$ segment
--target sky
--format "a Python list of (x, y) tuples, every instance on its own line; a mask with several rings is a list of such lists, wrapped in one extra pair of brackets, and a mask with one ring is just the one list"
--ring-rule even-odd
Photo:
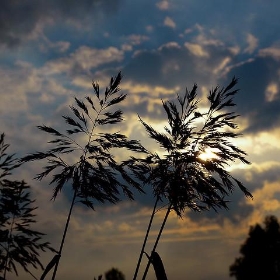
[[(165, 118), (160, 99), (169, 100), (197, 83), (202, 103), (210, 90), (217, 85), (226, 86), (234, 76), (239, 78), (238, 86), (240, 90), (236, 98), (239, 132), (244, 134), (234, 143), (247, 152), (251, 166), (236, 162), (231, 167), (232, 174), (243, 182), (254, 196), (253, 200), (246, 198), (237, 187), (231, 197), (228, 211), (194, 213), (187, 209), (181, 220), (172, 212), (158, 248), (169, 279), (180, 280), (229, 280), (229, 267), (239, 255), (239, 248), (246, 238), (250, 226), (262, 222), (266, 215), (280, 216), (280, 146), (280, 81), (280, 27), (279, 16), (280, 2), (275, 0), (222, 1), (180, 0), (167, 1), (141, 0), (82, 0), (78, 1), (60, 0), (2, 0), (0, 6), (0, 131), (5, 133), (10, 152), (21, 156), (48, 148), (47, 141), (52, 140), (35, 126), (45, 124), (60, 129), (65, 129), (61, 116), (69, 113), (69, 106), (74, 103), (74, 96), (82, 98), (93, 93), (92, 80), (99, 82), (101, 89), (107, 85), (111, 77), (121, 71), (123, 75), (121, 90), (128, 95), (123, 108), (126, 123), (118, 128), (132, 139), (140, 140), (151, 149), (157, 149), (156, 145), (150, 141), (137, 116), (158, 128), (165, 125)], [(136, 195), (135, 201), (124, 200), (116, 205), (96, 205), (96, 212), (79, 206), (75, 206), (63, 254), (56, 279), (92, 279), (115, 266), (126, 274), (126, 279), (132, 279), (152, 208), (152, 195)], [(32, 194), (38, 206), (36, 228), (47, 234), (45, 239), (58, 249), (69, 206), (69, 191), (62, 192), (54, 202), (50, 200), (53, 191), (48, 179), (39, 182), (32, 179), (41, 170), (43, 163), (29, 163), (22, 166), (15, 174), (17, 179), (23, 179), (32, 186)], [(158, 211), (146, 252), (151, 251), (151, 246), (164, 215), (164, 211)], [(45, 266), (53, 255), (49, 253), (41, 253), (41, 260)], [(22, 272), (19, 279), (30, 279), (29, 275)], [(147, 279), (156, 279), (152, 269)], [(39, 277), (40, 271), (31, 270)], [(11, 275), (10, 279), (17, 279)]]

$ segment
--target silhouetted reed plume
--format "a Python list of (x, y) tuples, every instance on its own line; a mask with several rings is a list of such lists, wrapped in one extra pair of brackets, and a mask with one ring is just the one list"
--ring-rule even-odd
[[(167, 212), (152, 250), (151, 255), (155, 252), (160, 237), (169, 214), (173, 209), (180, 218), (186, 208), (196, 211), (208, 210), (212, 208), (216, 211), (220, 208), (228, 208), (226, 197), (233, 192), (236, 185), (248, 197), (253, 197), (240, 181), (232, 176), (225, 168), (237, 160), (245, 164), (249, 164), (245, 157), (246, 153), (236, 146), (232, 141), (241, 135), (235, 131), (238, 127), (235, 121), (238, 115), (229, 110), (236, 105), (232, 100), (239, 90), (233, 89), (237, 83), (235, 76), (226, 88), (217, 87), (210, 91), (208, 96), (209, 106), (207, 110), (199, 109), (199, 100), (197, 96), (197, 85), (194, 85), (190, 92), (188, 88), (183, 96), (177, 95), (177, 101), (161, 101), (167, 116), (167, 124), (164, 128), (166, 133), (157, 132), (154, 128), (139, 117), (149, 136), (158, 143), (162, 151), (162, 155), (150, 152), (145, 159), (137, 159), (138, 164), (132, 163), (130, 168), (138, 172), (138, 176), (144, 183), (152, 186), (155, 199), (155, 204), (146, 234), (133, 279), (136, 279), (153, 219), (156, 212), (156, 208), (159, 201), (167, 201)], [(212, 157), (204, 158), (205, 152), (211, 150)], [(149, 261), (142, 279), (146, 278), (150, 263)]]
[[(36, 179), (40, 180), (51, 173), (54, 173), (50, 184), (54, 185), (53, 198), (54, 201), (58, 194), (65, 186), (71, 186), (73, 195), (61, 243), (56, 260), (53, 277), (55, 279), (56, 272), (62, 251), (73, 207), (76, 202), (80, 202), (94, 210), (94, 201), (115, 203), (119, 201), (120, 190), (131, 199), (133, 199), (132, 187), (141, 192), (143, 192), (141, 185), (128, 174), (123, 162), (119, 163), (115, 161), (112, 149), (124, 149), (136, 152), (146, 153), (145, 149), (138, 141), (130, 140), (124, 135), (118, 132), (119, 126), (117, 127), (117, 131), (108, 133), (102, 132), (106, 127), (121, 123), (123, 120), (123, 114), (121, 110), (114, 108), (126, 98), (126, 95), (121, 93), (119, 87), (122, 77), (120, 72), (116, 77), (112, 77), (108, 86), (103, 94), (101, 94), (98, 83), (92, 82), (93, 94), (82, 99), (75, 98), (75, 106), (69, 106), (74, 116), (62, 116), (69, 127), (65, 134), (47, 125), (38, 126), (39, 129), (55, 137), (54, 139), (48, 142), (54, 147), (45, 152), (36, 152), (22, 158), (20, 162), (26, 162), (38, 160), (46, 160), (48, 164), (44, 167), (44, 171), (37, 175)], [(77, 158), (74, 163), (69, 161), (69, 153), (73, 154), (72, 158)]]

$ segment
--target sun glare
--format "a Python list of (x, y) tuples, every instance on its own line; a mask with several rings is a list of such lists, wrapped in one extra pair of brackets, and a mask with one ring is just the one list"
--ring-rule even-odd
[(212, 159), (217, 159), (220, 157), (214, 152), (219, 152), (219, 150), (218, 149), (210, 148), (206, 148), (204, 152), (199, 155), (199, 158), (204, 161), (208, 161)]

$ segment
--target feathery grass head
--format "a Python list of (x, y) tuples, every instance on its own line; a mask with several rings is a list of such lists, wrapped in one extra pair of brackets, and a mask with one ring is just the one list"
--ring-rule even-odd
[[(163, 100), (162, 104), (167, 116), (168, 126), (164, 127), (165, 132), (161, 134), (139, 117), (149, 136), (156, 141), (165, 152), (164, 157), (151, 152), (145, 160), (138, 160), (141, 164), (137, 167), (141, 178), (153, 185), (155, 196), (168, 199), (176, 213), (181, 216), (186, 207), (198, 211), (211, 208), (227, 208), (227, 202), (225, 198), (234, 190), (236, 184), (246, 196), (253, 197), (239, 180), (231, 176), (226, 167), (236, 160), (249, 164), (245, 157), (246, 153), (237, 147), (232, 140), (239, 136), (235, 131), (238, 127), (235, 121), (238, 115), (228, 109), (234, 107), (233, 97), (239, 91), (234, 88), (237, 83), (237, 79), (233, 78), (230, 84), (225, 88), (215, 87), (208, 95), (209, 106), (206, 112), (200, 111), (198, 107), (199, 103), (197, 96), (197, 85), (194, 85), (191, 91), (186, 90), (184, 97), (177, 95), (177, 102)], [(211, 158), (204, 155), (207, 150), (212, 152)]]
[[(108, 201), (114, 203), (119, 200), (119, 189), (123, 190), (124, 194), (133, 200), (133, 194), (129, 187), (131, 185), (141, 192), (142, 190), (141, 186), (129, 176), (125, 169), (124, 165), (116, 162), (112, 153), (112, 149), (121, 148), (137, 152), (141, 152), (145, 153), (146, 151), (138, 141), (130, 140), (124, 135), (117, 131), (108, 133), (101, 132), (99, 129), (106, 125), (110, 126), (121, 123), (123, 119), (123, 114), (121, 110), (114, 108), (126, 98), (126, 95), (121, 93), (119, 87), (122, 77), (120, 72), (116, 77), (112, 77), (103, 94), (100, 91), (99, 85), (96, 81), (92, 83), (93, 89), (93, 94), (82, 99), (75, 97), (75, 105), (70, 106), (72, 116), (62, 116), (68, 127), (63, 133), (51, 127), (43, 125), (38, 126), (39, 129), (53, 136), (55, 138), (49, 142), (53, 147), (45, 152), (37, 152), (26, 156), (21, 159), (21, 162), (25, 162), (39, 160), (46, 160), (48, 164), (44, 167), (44, 171), (38, 174), (36, 178), (40, 180), (51, 173), (56, 171), (50, 183), (54, 185), (53, 200), (68, 182), (72, 183), (73, 190), (85, 205), (93, 208), (92, 199), (102, 202)], [(78, 154), (77, 160), (74, 164), (68, 162), (65, 158), (69, 153)], [(85, 141), (82, 145), (76, 138), (82, 134)], [(120, 182), (118, 178), (119, 174), (124, 179), (125, 183)]]

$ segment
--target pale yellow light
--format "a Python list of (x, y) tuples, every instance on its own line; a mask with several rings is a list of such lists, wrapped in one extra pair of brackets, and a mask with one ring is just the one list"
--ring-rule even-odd
[(212, 159), (217, 159), (220, 157), (216, 155), (218, 154), (215, 154), (215, 152), (219, 152), (219, 150), (214, 148), (206, 148), (203, 153), (202, 152), (199, 156), (200, 159), (204, 161), (208, 161)]

